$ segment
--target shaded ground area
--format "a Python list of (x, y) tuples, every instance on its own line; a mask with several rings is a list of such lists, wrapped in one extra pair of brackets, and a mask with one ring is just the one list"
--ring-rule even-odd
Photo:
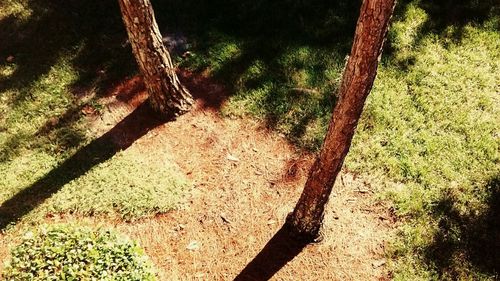
[(441, 277), (445, 277), (449, 279), (458, 279), (462, 276), (467, 275), (467, 271), (459, 265), (465, 259), (469, 260), (482, 274), (493, 276), (500, 277), (500, 226), (499, 222), (500, 216), (500, 176), (497, 175), (488, 181), (485, 187), (486, 191), (486, 204), (481, 210), (476, 213), (466, 213), (458, 209), (455, 202), (459, 201), (453, 191), (449, 192), (434, 208), (434, 215), (437, 219), (439, 223), (439, 227), (433, 242), (426, 249), (425, 257), (428, 263), (436, 266), (439, 270)]
[(62, 187), (71, 181), (78, 178), (86, 173), (95, 166), (108, 160), (119, 151), (128, 148), (133, 142), (147, 133), (148, 131), (164, 122), (156, 117), (146, 104), (142, 104), (105, 134), (90, 143), (79, 150), (72, 156), (39, 180), (19, 192), (9, 199), (1, 203), (0, 208), (0, 231), (3, 231), (9, 225), (15, 223), (21, 218), (42, 204), (49, 198), (59, 191)]
[[(0, 37), (3, 43), (0, 47), (0, 61), (4, 64), (7, 57), (12, 56), (12, 61), (16, 66), (15, 70), (8, 76), (0, 76), (0, 91), (23, 88), (48, 72), (64, 54), (69, 53), (75, 54), (72, 62), (79, 72), (79, 79), (74, 82), (75, 86), (96, 87), (108, 87), (110, 83), (130, 72), (134, 67), (131, 51), (121, 45), (126, 41), (126, 34), (121, 22), (118, 3), (110, 1), (93, 1), (85, 2), (69, 0), (62, 3), (55, 1), (22, 0), (16, 1), (7, 0), (0, 5), (0, 9), (8, 15), (0, 19)], [(30, 98), (30, 93), (21, 91), (16, 100), (16, 104)]]

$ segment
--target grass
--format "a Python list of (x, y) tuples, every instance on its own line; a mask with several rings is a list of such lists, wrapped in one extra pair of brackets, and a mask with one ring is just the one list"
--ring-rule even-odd
[[(398, 4), (373, 91), (369, 97), (346, 163), (348, 170), (378, 178), (380, 197), (392, 201), (398, 217), (402, 223), (388, 253), (393, 277), (397, 280), (495, 280), (500, 275), (498, 235), (499, 197), (500, 51), (498, 4), (493, 1), (460, 0), (450, 4), (433, 1), (406, 0)], [(205, 71), (227, 84), (233, 94), (222, 111), (224, 115), (257, 118), (288, 137), (295, 144), (314, 151), (319, 149), (336, 99), (336, 92), (351, 44), (359, 1), (313, 1), (288, 3), (263, 1), (171, 1), (166, 4), (154, 3), (160, 26), (164, 32), (183, 31), (191, 40), (193, 57), (176, 60), (183, 67)], [(7, 5), (0, 6), (0, 36), (22, 34), (0, 49), (0, 60), (11, 54), (15, 57), (13, 63), (0, 63), (0, 129), (2, 186), (0, 200), (5, 200), (43, 176), (90, 142), (85, 130), (85, 119), (73, 115), (47, 132), (37, 133), (52, 117), (78, 111), (79, 107), (96, 100), (77, 100), (69, 92), (81, 86), (99, 96), (104, 86), (133, 70), (130, 50), (120, 47), (125, 37), (116, 5), (101, 3), (94, 6), (70, 1), (66, 13), (54, 4), (10, 0)], [(126, 151), (95, 162), (92, 169), (64, 185), (41, 209), (59, 212), (74, 211), (84, 214), (114, 210), (127, 217), (164, 210), (174, 202), (169, 189), (158, 191), (155, 186), (184, 186), (182, 176), (168, 166), (152, 165), (152, 174), (137, 176), (130, 172), (144, 165)], [(155, 173), (173, 173), (162, 183), (156, 182)], [(103, 187), (118, 191), (117, 196), (103, 193)], [(43, 43), (47, 45), (47, 50), (32, 48)], [(137, 189), (137, 182), (144, 182), (146, 189)], [(102, 69), (107, 73), (104, 78), (95, 74)], [(130, 188), (119, 192), (122, 183)], [(32, 26), (46, 26), (41, 31)], [(132, 194), (133, 202), (124, 200)]]
[[(382, 197), (393, 202), (397, 215), (403, 223), (389, 253), (393, 277), (397, 280), (458, 280), (493, 280), (500, 275), (497, 237), (499, 230), (494, 221), (498, 214), (499, 141), (500, 107), (500, 45), (498, 5), (463, 0), (455, 7), (419, 1), (403, 1), (398, 6), (374, 88), (369, 98), (346, 163), (348, 170), (377, 177)], [(224, 114), (259, 118), (300, 146), (313, 150), (319, 149), (327, 127), (351, 40), (352, 20), (340, 20), (345, 30), (330, 26), (334, 34), (313, 36), (305, 33), (317, 23), (312, 22), (307, 26), (291, 26), (274, 33), (273, 26), (266, 26), (260, 35), (248, 31), (251, 27), (237, 17), (233, 19), (240, 32), (214, 24), (210, 25), (214, 30), (198, 39), (193, 58), (182, 63), (187, 67), (206, 70), (228, 83), (234, 93), (223, 110)], [(342, 18), (331, 6), (331, 18)], [(281, 13), (275, 11), (278, 25)]]
[[(183, 190), (187, 185), (185, 177), (173, 163), (166, 161), (147, 161), (144, 155), (132, 149), (121, 151), (108, 147), (106, 142), (94, 135), (87, 129), (89, 120), (80, 111), (86, 106), (99, 107), (98, 100), (112, 81), (129, 73), (133, 64), (129, 52), (120, 46), (119, 34), (114, 37), (106, 33), (93, 31), (72, 23), (73, 19), (57, 14), (59, 7), (44, 3), (21, 1), (9, 1), (0, 5), (1, 38), (10, 38), (0, 49), (0, 177), (0, 205), (2, 230), (20, 218), (25, 222), (36, 223), (49, 213), (72, 213), (80, 215), (105, 214), (131, 220), (162, 213), (175, 208), (181, 199)], [(84, 7), (72, 16), (82, 19), (91, 14), (106, 13), (98, 7)], [(115, 27), (106, 31), (112, 33), (120, 29), (119, 15), (107, 15), (115, 20)], [(107, 47), (90, 52), (88, 49), (100, 44)], [(99, 26), (103, 20), (96, 18), (89, 26)], [(79, 96), (78, 92), (86, 92), (85, 96)], [(115, 65), (117, 60), (121, 60), (120, 66)], [(46, 45), (39, 45), (42, 40)], [(55, 34), (57, 38), (49, 38)]]
[(398, 214), (404, 219), (405, 224), (394, 247), (395, 267), (395, 280), (424, 280), (431, 279), (468, 280), (493, 279), (499, 275), (497, 248), (492, 242), (498, 234), (498, 228), (493, 226), (494, 214), (498, 214), (496, 202), (498, 194), (499, 160), (500, 141), (498, 137), (500, 118), (500, 104), (498, 99), (500, 75), (500, 38), (495, 25), (496, 17), (482, 24), (467, 24), (458, 31), (456, 26), (449, 26), (439, 34), (433, 33), (419, 36), (417, 22), (425, 22), (426, 12), (416, 5), (410, 5), (405, 14), (395, 21), (392, 32), (394, 56), (387, 59), (380, 72), (372, 94), (369, 100), (348, 161), (348, 168), (364, 172), (377, 172), (399, 185), (388, 188), (386, 195), (395, 202)]
[(114, 212), (129, 220), (167, 212), (175, 208), (178, 204), (184, 190), (187, 186), (187, 182), (177, 166), (167, 161), (149, 161), (141, 158), (138, 151), (124, 151), (119, 153), (109, 160), (98, 165), (85, 175), (71, 182), (51, 198), (47, 207), (56, 212), (73, 212), (85, 215), (90, 215), (102, 213), (108, 214)]

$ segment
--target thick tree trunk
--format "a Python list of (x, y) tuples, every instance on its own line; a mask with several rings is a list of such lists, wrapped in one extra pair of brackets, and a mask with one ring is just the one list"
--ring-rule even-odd
[(134, 55), (138, 64), (149, 94), (149, 102), (152, 108), (160, 115), (169, 118), (175, 117), (189, 111), (194, 102), (192, 97), (188, 91), (182, 86), (176, 74), (170, 55), (161, 40), (161, 35), (155, 19), (153, 9), (149, 0), (119, 0), (123, 20), (125, 24)]
[(318, 238), (326, 204), (330, 195), (337, 176), (340, 171), (351, 144), (352, 139), (366, 99), (372, 87), (377, 72), (378, 62), (387, 33), (389, 21), (395, 5), (395, 0), (364, 0), (361, 9), (359, 18), (357, 23), (354, 41), (349, 59), (344, 72), (339, 93), (339, 99), (334, 109), (332, 118), (321, 150), (311, 170), (303, 192), (294, 210), (287, 219), (287, 225), (291, 231), (301, 239), (314, 240)]

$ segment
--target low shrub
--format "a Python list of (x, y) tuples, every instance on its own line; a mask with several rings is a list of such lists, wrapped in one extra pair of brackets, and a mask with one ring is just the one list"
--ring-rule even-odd
[(34, 232), (27, 232), (22, 239), (21, 243), (13, 249), (11, 259), (7, 262), (3, 274), (3, 279), (8, 281), (13, 280), (17, 281), (22, 280), (120, 280), (156, 280), (151, 264), (144, 252), (136, 243), (111, 231), (93, 230), (86, 228), (63, 225), (58, 225), (47, 227), (42, 227)]

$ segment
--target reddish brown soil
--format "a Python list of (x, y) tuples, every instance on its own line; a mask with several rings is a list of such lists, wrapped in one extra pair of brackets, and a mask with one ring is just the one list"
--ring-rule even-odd
[[(197, 106), (189, 113), (154, 129), (134, 143), (129, 149), (137, 149), (143, 157), (154, 159), (163, 158), (177, 163), (194, 185), (187, 195), (187, 201), (179, 210), (151, 219), (131, 224), (117, 223), (117, 228), (138, 240), (155, 262), (163, 280), (232, 280), (254, 259), (283, 224), (285, 217), (292, 209), (303, 187), (313, 156), (295, 148), (279, 135), (262, 127), (258, 122), (247, 119), (233, 119), (221, 118), (218, 112), (226, 97), (223, 88), (204, 77), (185, 72), (181, 75), (197, 100)], [(321, 243), (307, 246), (287, 264), (273, 275), (273, 280), (378, 280), (387, 278), (387, 272), (384, 262), (384, 244), (392, 224), (387, 208), (375, 202), (373, 192), (364, 181), (354, 178), (352, 174), (343, 173), (337, 184), (325, 218), (324, 239)], [(124, 87), (110, 95), (107, 100), (109, 111), (100, 117), (101, 122), (95, 122), (97, 130), (105, 130), (129, 112), (146, 97), (143, 88), (137, 86), (137, 77), (123, 84), (133, 87)], [(270, 265), (275, 262), (272, 253), (267, 255)], [(278, 247), (271, 250), (277, 252), (285, 250)], [(131, 88), (135, 95), (125, 90)]]
[[(185, 202), (178, 210), (153, 218), (132, 223), (116, 221), (106, 221), (124, 233), (139, 241), (158, 268), (161, 280), (233, 280), (254, 259), (281, 227), (287, 214), (291, 211), (303, 187), (313, 156), (297, 149), (276, 133), (268, 130), (259, 123), (250, 119), (235, 119), (221, 118), (217, 110), (225, 100), (224, 89), (201, 76), (183, 72), (183, 79), (189, 85), (198, 101), (194, 109), (176, 120), (159, 125), (134, 142), (128, 149), (136, 150), (138, 156), (150, 161), (171, 161), (176, 163), (192, 182), (192, 187), (187, 193)], [(343, 172), (336, 185), (326, 214), (324, 228), (324, 239), (321, 243), (310, 245), (288, 257), (289, 262), (282, 267), (278, 263), (280, 252), (287, 252), (286, 243), (266, 250), (262, 271), (270, 271), (273, 280), (386, 280), (388, 275), (384, 257), (384, 245), (392, 228), (391, 217), (386, 207), (375, 201), (372, 189), (363, 180)], [(102, 115), (94, 115), (91, 128), (97, 135), (104, 133), (132, 111), (147, 97), (137, 77), (116, 86), (102, 101), (107, 105)]]

